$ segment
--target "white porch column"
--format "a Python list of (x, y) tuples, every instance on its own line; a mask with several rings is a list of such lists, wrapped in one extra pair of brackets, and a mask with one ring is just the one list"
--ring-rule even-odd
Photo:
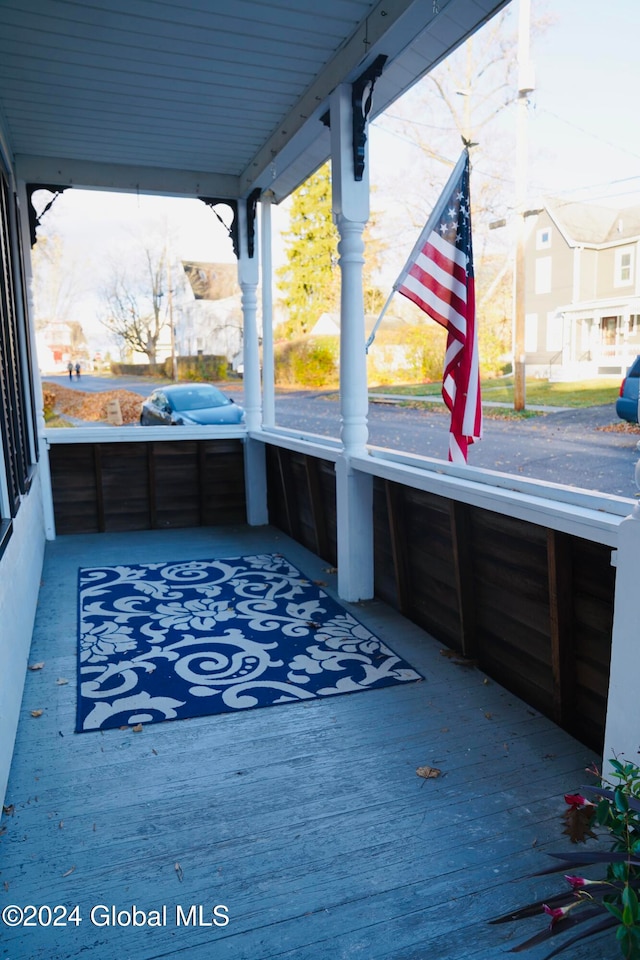
[(622, 761), (640, 764), (640, 700), (637, 687), (639, 638), (637, 595), (640, 558), (640, 503), (635, 507), (632, 515), (623, 520), (619, 528), (618, 547), (615, 553), (616, 579), (610, 672), (603, 758), (603, 766), (605, 775), (609, 772), (608, 761), (616, 756)]
[(272, 195), (269, 191), (261, 197), (261, 249), (262, 281), (262, 421), (264, 426), (275, 426), (275, 395), (273, 337), (272, 236), (271, 216)]
[(354, 176), (351, 86), (342, 84), (331, 96), (332, 199), (334, 216), (340, 236), (339, 246), (341, 277), (340, 355), (340, 388), (342, 453), (336, 464), (338, 583), (339, 595), (350, 602), (373, 597), (373, 546), (372, 477), (354, 471), (351, 462), (353, 456), (366, 456), (368, 435), (367, 421), (368, 403), (362, 270), (364, 259), (363, 231), (369, 216), (369, 183), (367, 162), (362, 180), (357, 181)]
[[(257, 291), (259, 272), (256, 236), (254, 244), (254, 256), (248, 257), (248, 230), (256, 225), (248, 223), (247, 204), (241, 199), (238, 204), (240, 251), (238, 274), (242, 297), (243, 325), (244, 403), (247, 431), (259, 430), (261, 426), (261, 399), (259, 349), (257, 319)], [(245, 487), (247, 510), (247, 521), (249, 525), (262, 525), (268, 522), (266, 490), (266, 468), (264, 444), (247, 436), (244, 449)]]

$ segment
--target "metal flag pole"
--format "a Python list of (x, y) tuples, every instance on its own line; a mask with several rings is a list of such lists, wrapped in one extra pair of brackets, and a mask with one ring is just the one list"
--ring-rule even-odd
[(378, 328), (383, 319), (389, 305), (393, 296), (396, 291), (394, 286), (391, 291), (373, 328), (369, 337), (366, 342), (365, 351), (368, 354), (369, 349), (374, 340)]

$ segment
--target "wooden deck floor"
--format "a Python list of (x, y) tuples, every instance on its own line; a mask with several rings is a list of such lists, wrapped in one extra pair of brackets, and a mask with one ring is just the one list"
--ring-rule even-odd
[[(456, 665), (440, 654), (441, 645), (377, 601), (354, 605), (353, 613), (425, 675), (425, 682), (235, 714), (155, 724), (136, 734), (128, 729), (75, 735), (77, 567), (102, 563), (145, 562), (280, 551), (312, 578), (336, 584), (325, 563), (271, 528), (202, 529), (197, 530), (63, 537), (48, 546), (30, 663), (44, 661), (44, 669), (28, 673), (20, 728), (6, 802), (15, 808), (1, 823), (7, 830), (0, 839), (0, 904), (78, 906), (79, 925), (0, 929), (0, 957), (10, 960), (61, 960), (86, 954), (94, 960), (170, 958), (232, 960), (369, 958), (494, 960), (544, 924), (544, 918), (514, 928), (488, 926), (486, 920), (532, 896), (548, 894), (549, 884), (526, 876), (549, 864), (542, 850), (561, 847), (562, 795), (585, 782), (584, 769), (594, 758), (588, 750), (473, 668)], [(99, 906), (167, 912), (165, 926), (105, 926)], [(212, 905), (228, 907), (227, 926), (176, 925), (177, 907), (188, 917), (191, 905), (202, 906), (202, 920), (210, 923)], [(601, 941), (568, 953), (572, 960), (598, 960), (615, 954), (615, 945)], [(425, 781), (415, 774), (422, 764), (441, 768), (442, 776)]]

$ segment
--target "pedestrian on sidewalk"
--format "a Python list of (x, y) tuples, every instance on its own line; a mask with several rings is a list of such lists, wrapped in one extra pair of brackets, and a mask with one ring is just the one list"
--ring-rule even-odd
[(73, 364), (70, 360), (67, 366), (70, 381), (73, 377), (73, 371), (74, 369)]
[(80, 378), (81, 367), (79, 362), (76, 362), (75, 367), (76, 379), (79, 380)]

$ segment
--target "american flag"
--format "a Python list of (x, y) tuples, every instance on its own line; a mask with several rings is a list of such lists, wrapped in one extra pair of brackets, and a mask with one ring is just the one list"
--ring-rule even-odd
[(465, 148), (435, 208), (394, 286), (395, 290), (414, 302), (433, 319), (444, 326), (448, 332), (442, 391), (444, 401), (451, 413), (449, 449), (449, 461), (466, 464), (468, 445), (482, 436), (482, 413), (480, 392), (471, 229), (468, 150)]

